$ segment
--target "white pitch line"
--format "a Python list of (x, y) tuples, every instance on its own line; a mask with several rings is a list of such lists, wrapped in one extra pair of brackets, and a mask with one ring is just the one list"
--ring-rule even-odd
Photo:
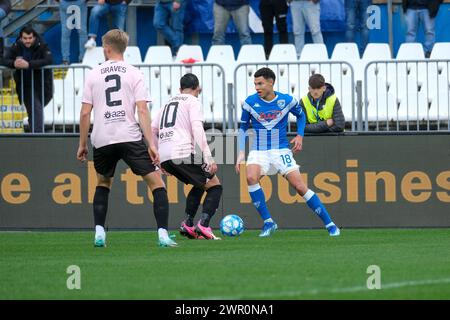
[(231, 296), (211, 296), (196, 298), (189, 298), (196, 300), (237, 300), (246, 298), (251, 297), (263, 298), (284, 297), (306, 295), (311, 295), (335, 293), (345, 293), (367, 291), (380, 291), (384, 289), (393, 289), (402, 287), (415, 286), (450, 283), (450, 278), (444, 278), (442, 279), (435, 279), (423, 280), (411, 281), (397, 282), (385, 284), (381, 283), (381, 289), (379, 290), (374, 289), (370, 290), (365, 286), (359, 286), (343, 288), (336, 288), (329, 290), (320, 290), (316, 289), (304, 291), (292, 291), (262, 292), (254, 294), (250, 294)]

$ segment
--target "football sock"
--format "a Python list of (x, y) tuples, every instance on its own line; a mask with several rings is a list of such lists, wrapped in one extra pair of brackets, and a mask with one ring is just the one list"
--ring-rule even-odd
[(104, 238), (105, 238), (106, 234), (103, 226), (97, 225), (95, 227), (95, 236), (100, 236)]
[(205, 213), (203, 213), (201, 218), (200, 220), (200, 224), (205, 227), (209, 227), (209, 223), (211, 218), (209, 214)]
[(161, 228), (159, 228), (158, 231), (158, 235), (159, 239), (165, 239), (169, 238), (168, 232), (167, 229)]
[(108, 206), (108, 201), (110, 190), (109, 188), (102, 186), (97, 186), (96, 189), (93, 201), (94, 221), (95, 225), (104, 227), (105, 223)]
[(305, 195), (303, 196), (309, 208), (313, 210), (319, 217), (323, 222), (325, 226), (331, 223), (331, 219), (326, 209), (318, 197), (313, 191), (309, 189)]
[(202, 195), (203, 197), (204, 190), (200, 188), (194, 186), (190, 191), (186, 199), (186, 208), (185, 212), (187, 216), (185, 222), (190, 228), (194, 225), (193, 221), (196, 214), (201, 201)]
[(157, 224), (158, 229), (160, 228), (167, 229), (168, 227), (168, 222), (169, 208), (167, 192), (165, 188), (158, 188), (152, 191), (154, 200), (153, 206), (154, 210), (154, 214)]
[(266, 205), (265, 196), (260, 184), (254, 184), (256, 185), (252, 185), (248, 186), (248, 190), (253, 203), (253, 204), (257, 210), (263, 220), (271, 219), (271, 216), (268, 209)]
[(264, 220), (264, 223), (273, 223), (274, 222), (272, 218), (271, 218)]
[(223, 189), (221, 185), (216, 185), (206, 190), (207, 195), (206, 195), (203, 206), (203, 213), (202, 217), (200, 221), (200, 224), (205, 227), (209, 227), (209, 222), (212, 217), (215, 213), (219, 205), (222, 194)]

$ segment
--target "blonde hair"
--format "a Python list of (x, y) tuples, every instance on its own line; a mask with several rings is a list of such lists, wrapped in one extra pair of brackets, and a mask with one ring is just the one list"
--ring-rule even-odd
[(109, 31), (104, 35), (103, 34), (102, 41), (104, 45), (106, 45), (110, 46), (115, 52), (123, 54), (125, 52), (126, 48), (128, 45), (129, 38), (126, 32), (123, 31), (118, 29), (113, 29)]

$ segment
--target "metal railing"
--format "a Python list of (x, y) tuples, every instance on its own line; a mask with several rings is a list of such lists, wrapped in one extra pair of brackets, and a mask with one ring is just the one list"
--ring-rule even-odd
[[(86, 76), (91, 66), (73, 64), (69, 66), (59, 65), (47, 66), (42, 69), (50, 71), (53, 77), (53, 95), (44, 108), (40, 103), (48, 95), (44, 90), (44, 85), (38, 92), (30, 87), (20, 91), (22, 96), (18, 96), (12, 70), (1, 68), (0, 73), (8, 76), (0, 84), (2, 89), (0, 114), (1, 128), (8, 129), (14, 128), (18, 130), (3, 130), (3, 132), (22, 132), (26, 131), (32, 133), (79, 133), (79, 118), (82, 102), (82, 95)], [(155, 117), (160, 107), (164, 106), (171, 97), (179, 92), (181, 76), (188, 72), (196, 73), (202, 87), (202, 92), (199, 97), (203, 107), (203, 114), (205, 121), (205, 126), (213, 131), (226, 128), (226, 102), (227, 96), (224, 70), (220, 65), (208, 63), (196, 63), (194, 64), (160, 64), (156, 65), (146, 64), (135, 65), (143, 72), (146, 85), (150, 91), (151, 101), (150, 108), (152, 117)], [(29, 123), (26, 109), (28, 109), (32, 118), (37, 119), (38, 123)], [(10, 123), (5, 121), (9, 119), (19, 119), (19, 123)], [(44, 84), (44, 72), (39, 82)], [(28, 94), (32, 94), (28, 100), (23, 98)]]
[[(270, 67), (276, 73), (275, 91), (292, 94), (298, 100), (308, 92), (308, 78), (313, 73), (322, 73), (327, 81), (332, 84), (341, 103), (348, 126), (354, 131), (450, 131), (450, 60), (425, 60), (393, 60), (369, 62), (365, 68), (363, 81), (355, 82), (354, 69), (350, 63), (337, 61), (299, 62), (287, 63), (264, 62), (239, 64), (234, 71), (234, 83), (226, 84), (224, 69), (219, 64), (205, 63), (183, 64), (142, 64), (136, 65), (144, 74), (146, 84), (150, 92), (152, 102), (150, 106), (153, 118), (161, 106), (164, 106), (170, 97), (178, 93), (180, 76), (190, 71), (198, 76), (204, 92), (198, 97), (202, 103), (206, 129), (237, 130), (242, 104), (248, 96), (255, 93), (254, 84), (254, 73), (261, 67)], [(53, 97), (44, 109), (43, 122), (46, 132), (55, 133), (77, 133), (81, 100), (85, 77), (90, 66), (72, 64), (68, 66), (59, 65), (44, 67), (52, 71), (54, 91)], [(22, 119), (26, 129), (30, 127), (24, 105), (17, 101), (24, 101), (24, 97), (18, 97), (11, 70), (0, 67), (0, 125), (0, 132), (23, 132)], [(295, 132), (295, 117), (290, 115), (288, 132)], [(40, 92), (34, 93), (40, 97), (44, 97), (43, 86)], [(30, 104), (34, 104), (32, 97)]]
[(73, 64), (69, 66), (59, 65), (50, 65), (43, 68), (52, 70), (54, 78), (53, 84), (54, 86), (54, 93), (53, 98), (45, 108), (44, 115), (44, 122), (46, 126), (46, 130), (51, 133), (75, 133), (79, 132), (79, 119), (82, 103), (82, 96), (87, 73), (91, 70), (91, 66), (83, 65)]
[[(49, 133), (77, 133), (82, 94), (85, 78), (90, 67), (83, 65), (73, 65), (69, 66), (59, 65), (51, 65), (33, 71), (23, 70), (12, 70), (1, 67), (0, 72), (1, 76), (0, 81), (1, 93), (0, 102), (2, 107), (0, 111), (0, 132), (6, 133), (10, 132)], [(35, 71), (40, 79), (35, 79)], [(18, 85), (15, 80), (20, 80)], [(33, 121), (29, 121), (30, 115)]]
[[(254, 74), (259, 68), (266, 67), (271, 68), (277, 77), (274, 85), (275, 91), (292, 95), (298, 100), (308, 93), (308, 81), (310, 76), (315, 73), (319, 73), (323, 75), (328, 83), (332, 84), (335, 90), (336, 95), (340, 101), (346, 121), (351, 120), (351, 128), (354, 132), (356, 128), (355, 92), (354, 69), (350, 63), (342, 61), (319, 61), (315, 62), (268, 62), (246, 63), (239, 64), (236, 68), (234, 74), (234, 114), (233, 129), (237, 130), (240, 119), (241, 108), (246, 98), (255, 93), (254, 82)], [(294, 127), (295, 117), (291, 114), (288, 124), (288, 133), (296, 132)]]
[(145, 82), (150, 92), (151, 100), (151, 112), (152, 118), (155, 117), (159, 108), (164, 106), (171, 97), (179, 93), (180, 83), (180, 78), (188, 72), (193, 73), (198, 77), (202, 90), (199, 98), (203, 107), (203, 115), (206, 127), (214, 132), (217, 128), (222, 130), (226, 128), (226, 97), (226, 85), (224, 69), (218, 64), (201, 62), (192, 64), (144, 64), (134, 65), (144, 73)]
[(413, 131), (450, 130), (450, 60), (439, 60), (427, 59), (425, 60), (398, 60), (376, 61), (368, 63), (364, 71), (364, 105), (365, 131)]

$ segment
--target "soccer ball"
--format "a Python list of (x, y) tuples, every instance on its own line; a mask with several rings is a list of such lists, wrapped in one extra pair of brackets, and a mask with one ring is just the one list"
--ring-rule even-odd
[(235, 215), (227, 215), (221, 220), (220, 225), (220, 229), (223, 235), (232, 237), (234, 236), (238, 236), (243, 233), (244, 229), (244, 225), (243, 221), (239, 216)]

